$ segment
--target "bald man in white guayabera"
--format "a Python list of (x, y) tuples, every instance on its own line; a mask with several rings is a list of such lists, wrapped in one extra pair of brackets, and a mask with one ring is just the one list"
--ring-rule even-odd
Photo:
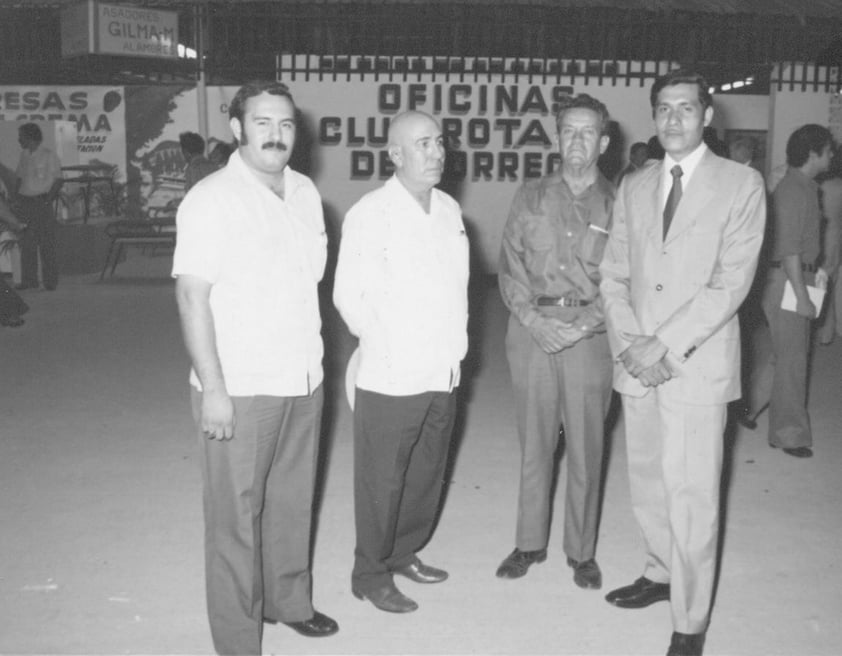
[(387, 150), (396, 172), (382, 187), (365, 195), (348, 212), (344, 221), (333, 298), (351, 333), (359, 338), (359, 364), (355, 384), (354, 431), (355, 453), (354, 476), (356, 543), (351, 589), (357, 598), (370, 600), (379, 610), (398, 613), (414, 611), (418, 605), (395, 587), (393, 573), (419, 583), (437, 583), (448, 578), (445, 571), (423, 564), (416, 554), (431, 537), (439, 504), (456, 411), (456, 389), (460, 380), (460, 366), (467, 349), (469, 247), (458, 202), (437, 188), (444, 168), (445, 153), (440, 125), (426, 113), (410, 111), (396, 116), (390, 125)]

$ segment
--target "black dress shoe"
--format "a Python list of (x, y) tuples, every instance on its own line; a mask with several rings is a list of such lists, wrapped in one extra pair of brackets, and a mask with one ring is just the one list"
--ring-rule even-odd
[(755, 419), (750, 416), (746, 413), (747, 414), (737, 415), (737, 422), (742, 426), (750, 430), (755, 430), (757, 427), (757, 423)]
[(546, 549), (527, 551), (522, 551), (517, 548), (501, 563), (496, 572), (496, 577), (512, 579), (523, 577), (533, 563), (543, 563), (546, 559), (547, 553)]
[(444, 581), (448, 578), (448, 572), (425, 564), (416, 558), (414, 562), (403, 567), (393, 570), (394, 574), (399, 574), (417, 583), (436, 583)]
[(786, 454), (798, 458), (809, 458), (813, 456), (813, 452), (811, 448), (804, 446), (799, 447), (789, 448), (783, 448), (782, 451)]
[(20, 291), (24, 290), (33, 289), (37, 289), (39, 285), (35, 284), (24, 283), (20, 283), (16, 285), (15, 284), (15, 289)]
[(574, 569), (574, 581), (580, 588), (587, 589), (601, 589), (602, 579), (601, 571), (595, 559), (591, 559), (580, 562), (568, 557), (567, 562), (568, 566)]
[(755, 430), (757, 427), (756, 417), (753, 416), (748, 407), (741, 403), (735, 402), (730, 409), (733, 417), (738, 424), (750, 430)]
[(386, 612), (399, 613), (405, 613), (415, 611), (418, 607), (417, 603), (412, 600), (401, 593), (394, 584), (389, 584), (382, 587), (364, 592), (352, 588), (352, 594), (360, 600), (367, 599), (377, 608)]
[(337, 622), (331, 618), (315, 610), (313, 617), (305, 621), (293, 622), (285, 622), (285, 624), (300, 634), (309, 637), (325, 637), (335, 634), (339, 629)]
[(671, 642), (666, 656), (702, 656), (702, 652), (705, 634), (704, 633), (694, 634), (687, 634), (674, 632), (671, 638)]
[(653, 603), (670, 600), (670, 585), (666, 583), (656, 583), (644, 577), (640, 577), (633, 584), (616, 589), (608, 593), (605, 598), (610, 603), (618, 607), (634, 609), (647, 607)]

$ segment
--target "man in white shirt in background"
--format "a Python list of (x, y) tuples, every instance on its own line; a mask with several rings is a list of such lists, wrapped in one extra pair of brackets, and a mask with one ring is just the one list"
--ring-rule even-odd
[(34, 123), (26, 123), (19, 128), (19, 141), (22, 151), (16, 172), (17, 180), (15, 202), (18, 218), (28, 227), (20, 234), (21, 262), (21, 282), (18, 289), (38, 288), (39, 284), (38, 275), (38, 259), (40, 254), (43, 287), (49, 291), (55, 290), (58, 281), (57, 242), (57, 224), (53, 204), (62, 184), (61, 164), (57, 155), (42, 144), (43, 136), (40, 127)]
[(388, 152), (396, 173), (380, 188), (362, 197), (345, 216), (333, 298), (351, 333), (360, 339), (354, 415), (355, 465), (354, 475), (356, 543), (351, 589), (357, 598), (370, 600), (378, 609), (390, 612), (412, 612), (418, 605), (398, 590), (392, 576), (397, 573), (421, 584), (445, 581), (448, 572), (423, 564), (416, 555), (431, 536), (439, 504), (456, 410), (455, 390), (460, 381), (460, 363), (467, 351), (469, 248), (458, 202), (435, 187), (442, 177), (445, 155), (440, 126), (430, 115), (412, 111), (394, 117), (389, 129)]
[(323, 349), (317, 288), (326, 263), (326, 237), (320, 196), (311, 180), (287, 166), (296, 137), (296, 106), (286, 86), (275, 81), (244, 84), (229, 106), (230, 126), (239, 146), (223, 169), (199, 181), (180, 204), (177, 217), (178, 238), (173, 270), (184, 338), (190, 358), (193, 413), (198, 423), (204, 491), (206, 581), (208, 613), (214, 645), (219, 654), (260, 654), (264, 619), (284, 623), (306, 637), (328, 636), (339, 630), (335, 621), (312, 608), (310, 562), (312, 509), (323, 403)]

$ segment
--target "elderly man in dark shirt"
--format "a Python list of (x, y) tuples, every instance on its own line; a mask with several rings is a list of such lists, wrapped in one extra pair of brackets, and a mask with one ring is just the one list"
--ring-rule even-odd
[(547, 558), (554, 456), (563, 426), (568, 472), (565, 504), (564, 549), (577, 586), (594, 589), (601, 587), (601, 572), (594, 558), (598, 520), (605, 419), (611, 396), (612, 364), (599, 295), (599, 266), (608, 235), (615, 191), (613, 185), (598, 171), (597, 161), (608, 145), (609, 116), (604, 104), (585, 94), (563, 101), (556, 117), (561, 169), (537, 181), (527, 181), (515, 195), (504, 234), (498, 278), (504, 302), (511, 312), (505, 344), (512, 378), (522, 460), (515, 550), (499, 565), (498, 578), (520, 578), (531, 565)]

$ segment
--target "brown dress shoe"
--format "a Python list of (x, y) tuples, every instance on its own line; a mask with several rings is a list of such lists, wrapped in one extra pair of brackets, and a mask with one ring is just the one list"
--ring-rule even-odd
[(399, 574), (417, 583), (436, 583), (444, 581), (449, 577), (448, 572), (425, 564), (416, 558), (414, 562), (403, 567), (393, 570), (394, 574)]
[(568, 557), (566, 562), (574, 571), (574, 581), (580, 588), (587, 589), (597, 589), (601, 588), (602, 582), (602, 576), (601, 571), (595, 559), (591, 559), (580, 562)]
[(315, 610), (313, 617), (305, 621), (293, 622), (283, 622), (288, 626), (300, 634), (309, 637), (325, 637), (335, 634), (339, 629), (337, 622), (331, 618)]
[(533, 563), (540, 563), (546, 560), (547, 553), (546, 549), (527, 551), (522, 551), (517, 548), (500, 564), (495, 575), (500, 578), (516, 579), (524, 576)]
[(405, 613), (417, 610), (418, 606), (416, 602), (402, 594), (393, 583), (364, 592), (352, 588), (352, 594), (360, 600), (367, 599), (377, 608), (386, 612), (399, 613)]

